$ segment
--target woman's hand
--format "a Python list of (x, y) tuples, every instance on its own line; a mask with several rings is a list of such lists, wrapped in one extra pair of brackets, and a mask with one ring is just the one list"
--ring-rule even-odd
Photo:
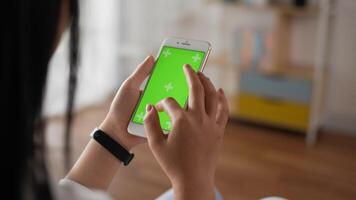
[[(210, 80), (201, 73), (196, 74), (189, 65), (185, 65), (184, 70), (189, 86), (189, 93), (188, 106), (187, 110), (182, 109), (174, 99), (168, 98), (161, 101), (156, 105), (157, 109), (151, 105), (147, 105), (147, 113), (144, 122), (149, 145), (155, 157), (171, 181), (177, 199), (209, 199), (214, 198), (214, 179), (219, 149), (223, 140), (224, 131), (228, 118), (228, 105), (222, 89), (216, 91)], [(173, 124), (172, 129), (168, 136), (164, 135), (160, 126), (157, 110), (167, 112)]]
[(113, 100), (108, 113), (105, 119), (99, 127), (102, 130), (108, 134), (127, 149), (129, 150), (138, 144), (145, 142), (147, 140), (144, 138), (135, 136), (128, 133), (127, 128), (130, 121), (131, 116), (139, 99), (141, 91), (140, 90), (140, 85), (150, 73), (153, 67), (154, 63), (154, 59), (152, 56), (148, 56), (137, 68), (124, 82), (118, 91)]
[[(140, 95), (140, 91), (139, 87), (146, 77), (149, 75), (154, 64), (154, 60), (152, 56), (148, 56), (144, 62), (140, 64), (133, 74), (123, 83), (112, 102), (110, 109), (105, 119), (99, 127), (101, 129), (122, 145), (128, 150), (138, 144), (147, 141), (143, 138), (134, 136), (127, 132), (127, 127), (129, 123), (132, 112), (133, 112)], [(67, 175), (66, 178), (77, 182), (89, 188), (104, 190), (107, 190), (114, 176), (121, 165), (120, 161), (94, 140), (90, 140), (85, 149), (76, 163)]]

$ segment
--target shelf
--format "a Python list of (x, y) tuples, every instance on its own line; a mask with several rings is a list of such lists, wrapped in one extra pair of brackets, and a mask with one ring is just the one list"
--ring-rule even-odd
[(291, 5), (290, 6), (286, 5), (274, 5), (258, 6), (248, 5), (241, 3), (228, 2), (224, 2), (216, 0), (208, 0), (207, 3), (209, 4), (216, 3), (231, 7), (233, 8), (246, 10), (254, 12), (267, 11), (274, 11), (279, 12), (280, 16), (297, 17), (301, 17), (317, 15), (318, 13), (318, 7), (314, 6), (299, 7)]
[(232, 68), (234, 68), (237, 66), (228, 61), (228, 59), (226, 55), (217, 55), (219, 56), (214, 56), (209, 58), (207, 64), (211, 66), (218, 66), (220, 70), (221, 69), (225, 69), (228, 70)]
[(305, 79), (311, 79), (313, 78), (314, 68), (310, 66), (309, 67), (295, 66), (291, 66), (287, 67), (282, 67), (269, 70), (265, 69), (260, 69), (259, 72), (261, 72), (263, 74), (274, 76), (283, 76), (300, 78)]
[[(215, 7), (219, 12), (218, 20), (220, 21), (221, 35), (226, 36), (230, 35), (235, 37), (240, 36), (233, 32), (236, 28), (243, 29), (252, 29), (261, 27), (264, 28), (263, 23), (265, 23), (271, 31), (271, 39), (267, 38), (269, 43), (269, 54), (265, 54), (266, 59), (259, 63), (260, 68), (256, 67), (253, 72), (267, 79), (278, 81), (293, 81), (308, 82), (311, 89), (310, 101), (308, 101), (307, 107), (302, 108), (293, 104), (293, 109), (287, 109), (288, 102), (283, 102), (268, 98), (262, 99), (255, 99), (255, 103), (259, 106), (256, 110), (256, 105), (250, 105), (251, 110), (246, 110), (245, 115), (253, 122), (259, 123), (273, 124), (277, 127), (290, 127), (291, 123), (299, 120), (293, 120), (287, 123), (277, 123), (284, 120), (288, 120), (295, 116), (294, 113), (301, 112), (300, 118), (303, 123), (298, 124), (298, 128), (307, 132), (306, 138), (307, 144), (314, 144), (322, 117), (320, 113), (323, 108), (323, 94), (325, 90), (325, 80), (328, 75), (325, 63), (328, 48), (328, 34), (330, 31), (330, 18), (333, 7), (331, 1), (315, 1), (314, 4), (303, 7), (279, 5), (255, 6), (221, 0), (204, 0), (208, 6)], [(316, 48), (314, 62), (308, 65), (295, 66), (296, 63), (292, 61), (291, 57), (292, 35), (292, 26), (295, 22), (299, 24), (301, 17), (303, 21), (312, 19), (317, 21), (316, 39)], [(234, 54), (211, 58), (209, 62), (217, 66), (222, 66), (225, 74), (221, 77), (232, 76), (237, 84), (230, 87), (228, 101), (232, 111), (231, 117), (243, 118), (237, 107), (243, 107), (245, 110), (248, 105), (238, 105), (233, 96), (241, 94), (241, 75), (248, 70), (254, 70), (248, 66), (256, 63), (251, 62), (251, 55), (245, 56), (245, 60), (237, 59), (242, 64), (231, 63), (236, 59), (231, 59), (231, 56), (238, 56), (241, 51)], [(231, 50), (241, 50), (244, 46), (242, 45), (235, 48), (231, 48), (222, 52), (222, 56)], [(246, 19), (242, 17), (235, 17), (234, 14), (247, 15)], [(252, 102), (251, 98), (245, 98), (245, 103), (247, 104)], [(249, 21), (248, 15), (257, 15), (256, 19), (253, 18)], [(226, 38), (222, 37), (222, 42), (225, 42), (232, 38)], [(273, 20), (264, 21), (266, 15)], [(278, 109), (280, 115), (274, 114)], [(250, 51), (252, 48), (246, 48), (245, 51)], [(237, 71), (229, 71), (235, 67)], [(254, 85), (259, 84), (253, 80)], [(261, 85), (265, 88), (265, 83)], [(280, 117), (277, 119), (270, 117)], [(251, 22), (252, 26), (247, 25)], [(251, 46), (251, 42), (247, 45)], [(231, 74), (236, 72), (236, 75)], [(275, 89), (279, 87), (272, 87)], [(292, 92), (296, 91), (291, 89)]]
[(235, 97), (236, 110), (232, 114), (241, 118), (259, 123), (268, 124), (281, 127), (288, 128), (305, 132), (307, 130), (309, 118), (310, 108), (309, 104), (307, 104), (291, 101), (279, 99), (272, 99), (268, 97), (259, 96), (251, 94), (245, 93), (241, 93)]
[(283, 16), (300, 17), (315, 16), (318, 14), (318, 10), (317, 7), (308, 7), (302, 8), (294, 6), (280, 6), (276, 8), (275, 9), (279, 11), (279, 13)]
[[(309, 80), (313, 78), (314, 71), (314, 67), (312, 66), (286, 66), (288, 67), (283, 67), (268, 69), (258, 69), (258, 71), (262, 74), (274, 76), (283, 76), (300, 78), (305, 79), (309, 79)], [(221, 68), (234, 67), (239, 67), (238, 65), (234, 65), (228, 62), (227, 56), (225, 55), (221, 55), (219, 56), (213, 57), (208, 60), (208, 64), (213, 66), (218, 65), (220, 69)], [(240, 67), (241, 71), (241, 72), (246, 71), (251, 69), (251, 67)]]

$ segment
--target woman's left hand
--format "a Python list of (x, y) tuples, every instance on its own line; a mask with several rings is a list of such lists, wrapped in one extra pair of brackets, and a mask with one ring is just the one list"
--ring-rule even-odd
[(138, 144), (146, 142), (145, 138), (132, 135), (128, 133), (127, 128), (130, 121), (131, 117), (141, 93), (140, 86), (145, 79), (150, 73), (154, 65), (154, 59), (152, 56), (148, 56), (137, 68), (124, 82), (116, 94), (111, 104), (110, 109), (105, 119), (99, 127), (99, 128), (105, 132), (109, 135), (119, 143), (129, 150)]

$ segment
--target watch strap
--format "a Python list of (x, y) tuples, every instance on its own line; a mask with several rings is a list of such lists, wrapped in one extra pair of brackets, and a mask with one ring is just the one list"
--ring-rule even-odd
[(118, 159), (123, 162), (124, 166), (128, 165), (133, 158), (134, 156), (134, 154), (129, 152), (121, 145), (113, 139), (103, 131), (97, 128), (92, 132), (91, 136), (92, 138), (107, 150)]

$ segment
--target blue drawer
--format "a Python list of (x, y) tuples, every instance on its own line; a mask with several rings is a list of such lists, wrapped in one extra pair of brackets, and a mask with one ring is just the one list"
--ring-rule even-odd
[(300, 79), (292, 77), (275, 76), (265, 75), (254, 72), (242, 72), (240, 78), (240, 88), (241, 92), (245, 92), (262, 96), (266, 96), (268, 97), (286, 100), (290, 100), (298, 102), (307, 103), (310, 101), (312, 88), (312, 84), (311, 80)]

